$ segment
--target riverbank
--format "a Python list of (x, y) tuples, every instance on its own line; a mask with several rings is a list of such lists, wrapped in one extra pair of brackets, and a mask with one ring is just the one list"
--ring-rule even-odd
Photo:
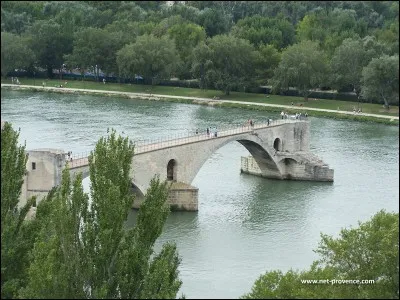
[[(244, 94), (248, 96), (244, 102), (242, 93), (238, 93), (229, 95), (237, 100), (224, 99), (229, 97), (218, 96), (223, 99), (214, 99), (209, 95), (217, 91), (203, 91), (201, 92), (209, 97), (198, 97), (178, 95), (177, 94), (193, 94), (193, 91), (183, 91), (183, 88), (161, 87), (156, 86), (151, 90), (148, 89), (143, 92), (131, 92), (114, 90), (118, 88), (126, 90), (128, 85), (108, 84), (91, 83), (89, 87), (94, 87), (97, 89), (83, 88), (76, 88), (77, 82), (72, 83), (68, 82), (68, 88), (64, 87), (50, 87), (50, 85), (56, 81), (47, 81), (45, 87), (34, 85), (18, 85), (2, 83), (0, 87), (10, 89), (27, 90), (35, 92), (46, 92), (87, 94), (107, 96), (115, 96), (133, 99), (143, 99), (157, 101), (167, 101), (223, 107), (228, 107), (279, 112), (283, 110), (290, 114), (294, 114), (300, 112), (304, 113), (307, 112), (309, 116), (320, 116), (338, 119), (347, 119), (359, 121), (375, 122), (393, 125), (399, 125), (398, 107), (389, 112), (385, 111), (381, 114), (365, 112), (367, 111), (380, 111), (381, 106), (376, 104), (362, 103), (363, 113), (353, 113), (352, 111), (328, 109), (326, 108), (326, 102), (330, 102), (329, 107), (340, 104), (349, 107), (356, 106), (358, 103), (344, 101), (330, 100), (315, 100), (306, 102), (298, 101), (303, 98), (295, 97), (289, 97), (274, 95), (269, 95), (268, 99), (265, 95), (253, 94)], [(155, 93), (158, 89), (156, 88), (162, 88), (168, 92), (175, 91), (177, 92), (173, 95)], [(150, 86), (132, 86), (129, 87), (135, 89), (146, 87)], [(280, 104), (275, 103), (287, 103), (294, 98), (290, 105)], [(317, 102), (323, 107), (309, 107), (316, 106)], [(184, 89), (187, 90), (202, 91), (194, 89)], [(78, 83), (84, 84), (82, 81)]]

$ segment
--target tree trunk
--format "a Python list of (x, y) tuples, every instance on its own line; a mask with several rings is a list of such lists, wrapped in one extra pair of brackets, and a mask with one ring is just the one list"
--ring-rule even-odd
[(48, 78), (52, 79), (53, 77), (53, 70), (51, 65), (49, 66), (47, 66), (47, 74)]

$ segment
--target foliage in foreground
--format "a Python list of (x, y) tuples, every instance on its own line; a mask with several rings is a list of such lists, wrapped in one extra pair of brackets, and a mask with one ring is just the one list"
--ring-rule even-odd
[[(321, 240), (317, 252), (322, 257), (311, 265), (310, 269), (302, 272), (290, 270), (285, 273), (279, 271), (269, 271), (259, 277), (254, 284), (251, 292), (241, 298), (246, 299), (260, 299), (281, 298), (286, 299), (299, 298), (308, 299), (313, 298), (324, 299), (328, 298), (339, 299), (399, 299), (399, 213), (388, 213), (382, 210), (376, 214), (368, 221), (359, 224), (358, 228), (342, 229), (338, 239), (321, 233)], [(374, 280), (374, 284), (356, 284), (322, 283), (310, 283), (305, 280), (328, 280)]]
[(168, 193), (167, 182), (160, 182), (158, 177), (153, 178), (138, 215), (136, 226), (128, 230), (124, 226), (133, 202), (131, 187), (130, 169), (134, 151), (133, 144), (127, 138), (117, 137), (114, 129), (108, 138), (101, 138), (89, 158), (91, 189), (91, 200), (83, 190), (81, 173), (71, 180), (68, 168), (64, 169), (61, 186), (55, 188), (38, 204), (36, 216), (33, 220), (24, 220), (31, 201), (21, 210), (17, 208), (26, 162), (24, 147), (17, 147), (18, 135), (6, 122), (2, 135), (2, 227), (2, 298), (132, 298), (175, 298), (182, 284), (178, 276), (178, 268), (180, 261), (175, 244), (166, 243), (158, 254), (153, 251), (154, 243), (161, 233), (170, 209), (166, 203)]
[(23, 221), (35, 199), (30, 199), (24, 207), (19, 208), (18, 203), (21, 192), (27, 159), (25, 151), (25, 146), (18, 146), (18, 142), (19, 132), (13, 130), (11, 124), (5, 122), (4, 126), (1, 130), (1, 298), (15, 298), (19, 289), (26, 284), (27, 278), (27, 268), (29, 264), (29, 258), (26, 254), (33, 246), (33, 236), (30, 234), (32, 230), (32, 224)]

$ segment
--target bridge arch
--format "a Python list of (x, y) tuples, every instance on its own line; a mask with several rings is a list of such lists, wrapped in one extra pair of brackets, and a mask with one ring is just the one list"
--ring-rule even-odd
[(255, 160), (260, 168), (264, 176), (274, 178), (282, 178), (283, 171), (280, 165), (274, 157), (274, 152), (272, 147), (268, 148), (262, 140), (257, 135), (249, 133), (244, 136), (235, 136), (221, 140), (221, 142), (213, 147), (205, 146), (206, 150), (202, 147), (198, 147), (196, 153), (195, 153), (197, 164), (191, 168), (193, 172), (186, 177), (187, 183), (191, 184), (191, 183), (204, 164), (211, 156), (215, 151), (232, 142), (238, 142), (248, 150)]
[[(88, 178), (90, 174), (89, 170), (89, 166), (86, 166), (82, 168), (74, 168), (70, 169), (70, 175), (73, 180), (78, 173), (82, 173), (82, 181)], [(131, 189), (134, 194), (135, 194), (136, 198), (140, 200), (144, 198), (144, 193), (137, 183), (132, 180), (131, 185)]]

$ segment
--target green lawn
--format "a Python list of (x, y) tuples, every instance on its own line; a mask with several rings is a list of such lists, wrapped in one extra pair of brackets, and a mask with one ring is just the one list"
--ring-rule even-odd
[[(359, 107), (357, 102), (321, 99), (315, 100), (310, 99), (306, 103), (302, 97), (271, 95), (267, 98), (265, 94), (255, 94), (239, 92), (233, 92), (228, 96), (224, 95), (221, 91), (211, 90), (204, 91), (199, 89), (164, 86), (156, 86), (129, 84), (107, 83), (106, 84), (95, 82), (87, 81), (69, 80), (66, 87), (73, 88), (103, 90), (129, 92), (146, 93), (171, 95), (210, 98), (217, 96), (222, 100), (232, 100), (265, 103), (285, 105), (291, 105), (292, 101), (295, 107), (299, 107), (301, 103), (303, 107), (307, 107), (336, 110), (352, 111), (354, 107)], [(379, 104), (359, 103), (363, 113), (368, 113), (399, 116), (399, 106), (392, 106), (389, 112)], [(21, 83), (27, 85), (33, 85), (40, 86), (44, 80), (27, 78), (19, 78)], [(54, 79), (56, 80), (45, 80), (48, 87), (63, 85), (65, 81)], [(1, 83), (11, 83), (11, 79), (2, 79)]]

